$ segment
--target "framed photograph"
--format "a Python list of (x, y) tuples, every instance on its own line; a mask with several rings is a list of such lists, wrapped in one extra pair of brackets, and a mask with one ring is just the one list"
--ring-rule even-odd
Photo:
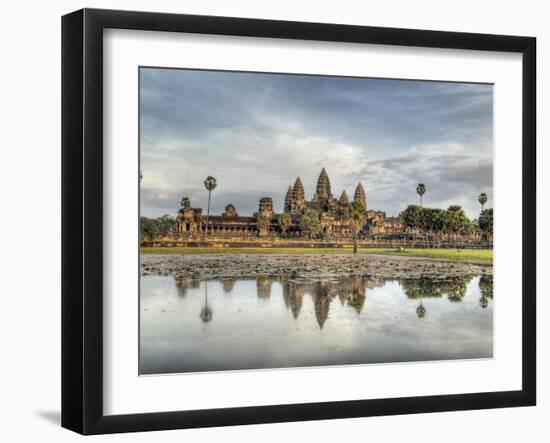
[(536, 143), (535, 38), (236, 18), (83, 9), (62, 17), (62, 270), (62, 426), (83, 434), (93, 434), (536, 405), (536, 397)]

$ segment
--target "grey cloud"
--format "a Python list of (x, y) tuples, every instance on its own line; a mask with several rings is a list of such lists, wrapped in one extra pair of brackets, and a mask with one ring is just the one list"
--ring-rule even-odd
[(144, 212), (153, 215), (176, 210), (182, 195), (187, 193), (204, 207), (206, 202), (201, 182), (206, 175), (215, 175), (219, 181), (213, 212), (218, 214), (229, 200), (236, 204), (241, 214), (252, 213), (256, 208), (258, 198), (265, 195), (272, 196), (276, 208), (281, 208), (286, 188), (299, 174), (303, 179), (307, 195), (311, 197), (320, 168), (327, 167), (337, 196), (345, 188), (351, 194), (358, 179), (365, 182), (370, 206), (394, 214), (415, 200), (414, 190), (418, 181), (426, 182), (428, 190), (425, 200), (442, 205), (452, 202), (463, 204), (472, 217), (477, 215), (476, 198), (479, 192), (492, 193), (492, 85), (415, 81), (366, 79), (159, 69), (142, 69), (140, 75), (141, 167), (144, 173), (142, 207)]

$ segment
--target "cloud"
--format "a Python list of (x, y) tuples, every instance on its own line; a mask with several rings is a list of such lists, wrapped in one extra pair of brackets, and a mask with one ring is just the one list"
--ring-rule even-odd
[(140, 71), (140, 118), (141, 168), (143, 173), (141, 206), (143, 214), (152, 216), (175, 212), (183, 195), (191, 197), (193, 206), (205, 207), (207, 195), (201, 183), (207, 175), (214, 175), (220, 184), (213, 194), (212, 213), (220, 213), (228, 202), (234, 203), (242, 215), (255, 212), (259, 197), (272, 196), (276, 210), (281, 210), (286, 189), (300, 175), (308, 198), (312, 197), (320, 168), (326, 166), (331, 179), (333, 192), (337, 197), (344, 188), (351, 195), (358, 180), (365, 184), (370, 207), (395, 214), (416, 200), (415, 189), (418, 182), (427, 184), (426, 204), (441, 206), (456, 203), (464, 205), (470, 216), (475, 217), (479, 211), (477, 196), (481, 191), (492, 195), (492, 85), (271, 74), (258, 74), (147, 68)]

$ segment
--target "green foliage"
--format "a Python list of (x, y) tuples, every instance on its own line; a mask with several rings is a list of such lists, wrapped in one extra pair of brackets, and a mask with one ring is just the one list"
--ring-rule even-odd
[(418, 205), (409, 205), (402, 213), (401, 211), (400, 217), (406, 227), (413, 228), (418, 228), (421, 226), (422, 214), (422, 208)]
[(158, 237), (163, 237), (171, 234), (175, 232), (176, 224), (175, 219), (168, 215), (164, 215), (161, 217), (155, 218), (151, 218), (143, 216), (140, 217), (140, 238), (143, 240), (154, 240)]
[(140, 219), (140, 238), (143, 240), (151, 240), (155, 239), (158, 235), (158, 228), (155, 220), (147, 217), (142, 216)]
[(359, 234), (365, 225), (367, 220), (366, 212), (364, 207), (362, 203), (358, 201), (355, 201), (348, 205), (347, 216), (348, 221), (349, 219), (351, 230), (355, 238)]
[(470, 222), (464, 211), (461, 206), (455, 205), (451, 205), (447, 210), (447, 223), (446, 227), (449, 232), (457, 233), (462, 230), (463, 230), (467, 223), (471, 223)]
[(491, 235), (493, 234), (493, 210), (494, 209), (490, 208), (482, 211), (479, 217), (478, 223), (481, 230), (485, 233)]
[(443, 231), (447, 225), (448, 215), (446, 211), (441, 209), (435, 208), (419, 208), (419, 222), (417, 226), (423, 230), (435, 233), (439, 233)]
[(278, 216), (277, 221), (283, 233), (284, 234), (292, 224), (292, 219), (291, 215), (287, 213), (283, 213)]
[(461, 206), (453, 205), (446, 210), (435, 208), (424, 208), (417, 205), (409, 205), (400, 215), (405, 226), (412, 229), (420, 229), (426, 232), (430, 232), (439, 235), (443, 232), (454, 233), (454, 234), (461, 233), (467, 235), (473, 234), (477, 228), (477, 224), (469, 220)]
[(257, 218), (256, 225), (259, 230), (266, 230), (269, 228), (271, 221), (269, 217), (262, 215), (261, 215)]
[(313, 211), (306, 211), (302, 216), (300, 220), (300, 226), (303, 233), (310, 238), (314, 238), (321, 230), (321, 225), (318, 214)]

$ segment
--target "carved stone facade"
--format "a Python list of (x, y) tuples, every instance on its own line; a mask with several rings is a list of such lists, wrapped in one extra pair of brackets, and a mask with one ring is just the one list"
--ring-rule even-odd
[[(286, 217), (274, 212), (272, 197), (263, 197), (259, 200), (258, 211), (251, 216), (239, 216), (233, 203), (226, 204), (225, 210), (220, 216), (212, 215), (208, 216), (208, 229), (206, 229), (206, 216), (201, 208), (192, 208), (189, 198), (183, 198), (176, 218), (177, 238), (190, 238), (204, 236), (256, 237), (278, 237), (291, 238), (303, 236), (302, 219), (304, 215), (313, 213), (318, 217), (320, 227), (314, 237), (330, 239), (351, 239), (353, 234), (349, 217), (349, 197), (344, 189), (339, 198), (333, 197), (329, 176), (323, 167), (317, 181), (316, 191), (310, 201), (306, 200), (304, 187), (300, 177), (296, 178), (294, 184), (288, 187), (283, 206), (283, 213)], [(360, 237), (364, 238), (371, 233), (385, 235), (397, 234), (403, 231), (399, 219), (385, 218), (385, 213), (377, 211), (367, 211), (367, 203), (366, 194), (362, 184), (358, 183), (354, 191), (354, 201), (360, 203), (366, 214), (366, 222), (360, 231)], [(290, 220), (289, 226), (280, 227), (283, 219)]]

